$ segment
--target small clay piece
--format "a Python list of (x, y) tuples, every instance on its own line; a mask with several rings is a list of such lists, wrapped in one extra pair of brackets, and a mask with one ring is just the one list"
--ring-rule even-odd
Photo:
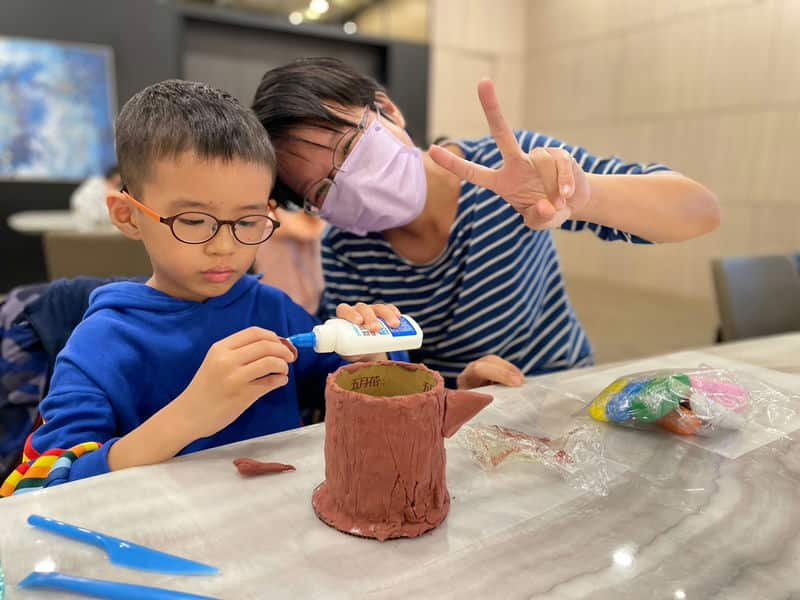
[(702, 426), (702, 421), (688, 408), (679, 405), (675, 410), (657, 421), (661, 427), (671, 432), (681, 435), (696, 435)]
[(236, 458), (233, 462), (240, 474), (244, 476), (254, 476), (278, 473), (295, 470), (294, 466), (286, 464), (271, 462), (264, 462), (248, 458)]
[(416, 537), (434, 528), (444, 520), (449, 510), (450, 498), (446, 487), (444, 438), (452, 435), (466, 422), (492, 401), (491, 396), (467, 391), (445, 390), (441, 375), (421, 365), (383, 361), (349, 365), (328, 376), (326, 388), (326, 436), (325, 441), (326, 479), (314, 492), (312, 502), (315, 512), (327, 524), (346, 533), (383, 540), (402, 537)]

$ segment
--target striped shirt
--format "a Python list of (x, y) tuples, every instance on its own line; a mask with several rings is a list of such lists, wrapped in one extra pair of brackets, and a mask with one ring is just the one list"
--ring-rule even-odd
[[(462, 182), (456, 217), (444, 252), (428, 264), (414, 264), (399, 256), (379, 232), (360, 237), (333, 226), (327, 230), (321, 246), (325, 284), (321, 316), (333, 315), (339, 302), (392, 303), (418, 321), (424, 333), (423, 347), (413, 358), (440, 372), (450, 387), (469, 362), (493, 353), (517, 365), (527, 376), (592, 364), (591, 346), (568, 299), (551, 231), (531, 231), (514, 208), (491, 190)], [(660, 164), (626, 164), (619, 157), (599, 158), (584, 150), (533, 132), (522, 131), (515, 134), (526, 153), (537, 147), (560, 147), (570, 152), (585, 172), (601, 174), (645, 174), (668, 169)], [(500, 167), (503, 161), (493, 137), (458, 143), (467, 160), (492, 168)], [(582, 221), (566, 221), (561, 228), (573, 231), (589, 230), (601, 239), (641, 243), (647, 242), (629, 233)]]

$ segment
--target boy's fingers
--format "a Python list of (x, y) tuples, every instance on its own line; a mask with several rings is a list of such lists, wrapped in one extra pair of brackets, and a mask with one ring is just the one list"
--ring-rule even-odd
[(229, 349), (236, 349), (261, 340), (273, 341), (275, 342), (279, 341), (279, 337), (272, 331), (262, 328), (253, 326), (235, 333), (225, 338), (221, 341), (222, 345)]
[(250, 382), (249, 384), (258, 394), (256, 400), (260, 397), (269, 392), (284, 386), (288, 383), (288, 376), (281, 374), (274, 374), (265, 376)]
[(247, 345), (234, 350), (236, 363), (240, 365), (247, 365), (255, 361), (263, 358), (272, 357), (279, 358), (287, 362), (293, 362), (296, 357), (291, 344), (287, 345), (278, 338), (277, 341), (258, 340)]
[(263, 378), (267, 376), (276, 375), (288, 376), (289, 368), (288, 364), (285, 360), (275, 357), (270, 356), (256, 360), (242, 367), (241, 368), (241, 375), (244, 380), (248, 382)]
[(288, 362), (294, 362), (298, 357), (298, 350), (287, 338), (279, 338), (280, 343), (284, 345), (292, 354), (292, 360)]

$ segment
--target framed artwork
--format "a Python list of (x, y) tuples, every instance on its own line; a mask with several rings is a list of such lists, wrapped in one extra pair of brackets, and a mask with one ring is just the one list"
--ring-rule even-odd
[(113, 135), (113, 117), (116, 107), (113, 50), (106, 46), (0, 36), (0, 179), (10, 180), (59, 181), (80, 181), (91, 175), (100, 175), (116, 162)]

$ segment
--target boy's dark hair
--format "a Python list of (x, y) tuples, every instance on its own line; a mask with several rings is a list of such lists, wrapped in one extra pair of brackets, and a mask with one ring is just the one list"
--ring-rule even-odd
[(178, 80), (167, 80), (147, 87), (128, 100), (117, 117), (115, 124), (116, 152), (122, 180), (133, 195), (141, 195), (141, 185), (150, 176), (153, 162), (167, 158), (174, 158), (187, 151), (192, 151), (203, 159), (242, 160), (264, 165), (274, 174), (276, 169), (275, 153), (267, 134), (252, 112), (229, 94), (203, 83)]
[[(327, 105), (334, 104), (346, 107), (362, 107), (374, 102), (378, 92), (385, 89), (376, 81), (336, 58), (314, 57), (299, 59), (266, 72), (256, 92), (253, 104), (253, 110), (272, 140), (288, 139), (290, 130), (298, 127), (309, 126), (336, 131), (353, 126), (351, 122), (331, 112)], [(272, 197), (285, 207), (290, 201), (302, 206), (302, 199), (277, 179)]]

